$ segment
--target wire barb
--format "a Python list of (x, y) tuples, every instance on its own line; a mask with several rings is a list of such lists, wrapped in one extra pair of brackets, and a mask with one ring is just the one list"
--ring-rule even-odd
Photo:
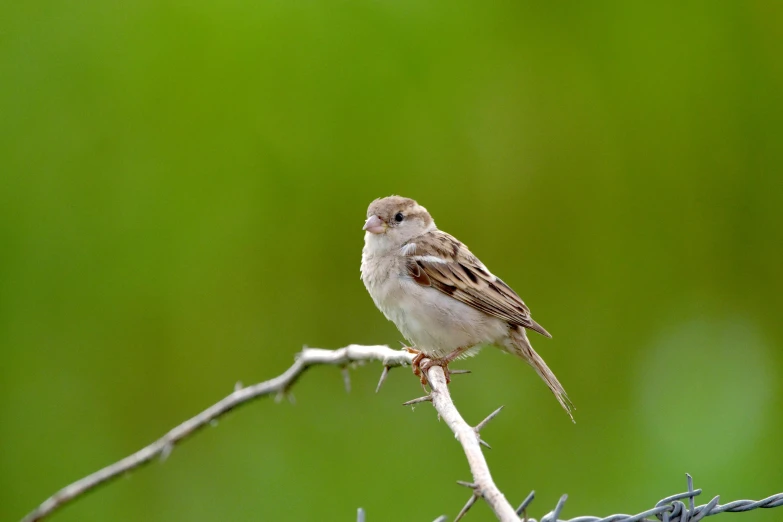
[[(716, 496), (707, 504), (693, 507), (695, 497), (702, 493), (702, 489), (693, 489), (693, 478), (687, 474), (688, 491), (669, 496), (656, 503), (655, 507), (635, 515), (616, 514), (605, 517), (581, 516), (568, 520), (559, 520), (559, 515), (564, 505), (567, 495), (562, 496), (555, 510), (542, 517), (541, 522), (646, 522), (650, 521), (655, 522), (654, 518), (663, 522), (698, 522), (705, 517), (725, 512), (744, 512), (759, 508), (771, 508), (783, 506), (783, 492), (758, 501), (746, 500), (739, 500), (722, 505), (719, 504), (720, 496)], [(517, 514), (523, 513), (535, 496), (533, 491), (517, 510)], [(688, 506), (682, 501), (688, 498)]]
[(560, 513), (563, 509), (564, 505), (568, 498), (568, 494), (563, 494), (560, 498), (557, 504), (553, 513), (553, 520), (556, 522), (559, 518)]
[(524, 520), (527, 520), (526, 510), (530, 503), (534, 500), (535, 496), (535, 492), (536, 491), (532, 490), (516, 510), (517, 515), (522, 516), (524, 515)]
[[(713, 498), (707, 505), (703, 506), (702, 505), (703, 509), (692, 518), (690, 522), (697, 522), (706, 516), (713, 514), (712, 511), (719, 503), (720, 499), (719, 495)], [(772, 507), (770, 506), (759, 506), (762, 507)]]
[[(692, 493), (694, 491), (693, 486), (693, 480), (692, 476), (688, 473), (686, 473), (686, 479), (687, 483), (688, 491)], [(688, 496), (689, 504), (689, 512), (692, 514), (694, 511), (694, 499), (695, 495)]]

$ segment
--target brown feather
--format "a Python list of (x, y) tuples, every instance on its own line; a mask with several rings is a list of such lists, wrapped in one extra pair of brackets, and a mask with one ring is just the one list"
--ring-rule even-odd
[(432, 285), (430, 279), (426, 273), (421, 268), (419, 264), (416, 261), (410, 260), (407, 263), (408, 272), (411, 276), (419, 285), (427, 287)]
[(565, 390), (557, 378), (544, 361), (532, 347), (524, 331), (520, 329), (515, 329), (512, 333), (512, 344), (515, 354), (522, 358), (531, 365), (557, 398), (558, 401), (570, 416), (572, 421), (574, 421), (573, 413), (574, 407), (573, 403), (569, 398)]
[[(492, 275), (476, 257), (470, 252), (466, 246), (445, 232), (436, 230), (415, 238), (415, 253), (409, 254), (411, 261), (407, 265), (409, 274), (419, 285), (432, 287), (478, 310), (506, 321), (511, 325), (525, 327), (547, 337), (552, 337), (542, 326), (532, 319), (529, 309), (518, 295), (500, 279)], [(427, 260), (427, 256), (434, 256), (444, 262)]]

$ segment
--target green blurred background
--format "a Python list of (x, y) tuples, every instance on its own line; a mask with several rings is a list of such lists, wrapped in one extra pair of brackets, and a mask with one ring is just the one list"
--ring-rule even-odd
[[(374, 307), (358, 276), (365, 210), (371, 199), (393, 193), (414, 197), (521, 294), (554, 339), (531, 338), (577, 404), (575, 426), (528, 366), (493, 349), (461, 364), (475, 373), (455, 380), (451, 390), (465, 418), (475, 423), (502, 403), (507, 408), (485, 431), (495, 481), (515, 505), (535, 488), (531, 517), (544, 515), (563, 492), (571, 495), (562, 517), (638, 512), (683, 489), (687, 471), (710, 498), (760, 498), (783, 491), (780, 432), (783, 427), (783, 341), (781, 256), (783, 252), (783, 4), (774, 1), (625, 3), (353, 1), (187, 2), (7, 1), (0, 8), (0, 520), (16, 520), (57, 489), (140, 448), (232, 391), (235, 381), (258, 382), (283, 372), (302, 345), (335, 348), (353, 343), (398, 345), (402, 338)], [(403, 409), (399, 404), (422, 391), (409, 371), (394, 370), (380, 395), (373, 392), (381, 369), (377, 364), (352, 371), (353, 391), (346, 395), (338, 369), (318, 367), (295, 386), (296, 405), (264, 400), (243, 408), (175, 449), (172, 455), (68, 506), (53, 521), (355, 520), (357, 506), (367, 509), (368, 521), (452, 519), (469, 495), (454, 482), (471, 478), (461, 449), (429, 405)], [(770, 511), (721, 516), (744, 522), (779, 520), (783, 512)], [(494, 518), (483, 503), (469, 514), (470, 521)]]

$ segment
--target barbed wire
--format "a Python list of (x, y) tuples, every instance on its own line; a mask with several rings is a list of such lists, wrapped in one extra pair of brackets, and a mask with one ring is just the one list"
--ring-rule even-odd
[[(720, 496), (715, 496), (709, 503), (694, 507), (694, 498), (702, 493), (702, 489), (694, 489), (692, 476), (686, 473), (688, 491), (666, 497), (657, 502), (653, 508), (635, 515), (621, 514), (610, 515), (605, 517), (587, 516), (580, 516), (569, 519), (560, 519), (559, 516), (563, 509), (568, 496), (564, 495), (560, 498), (555, 508), (541, 518), (540, 522), (697, 522), (705, 517), (727, 512), (745, 512), (760, 508), (766, 509), (783, 506), (783, 493), (779, 493), (758, 501), (748, 500), (737, 500), (723, 505), (719, 504)], [(539, 522), (535, 519), (526, 517), (526, 510), (535, 498), (535, 491), (532, 491), (517, 509), (517, 514), (527, 522)], [(365, 522), (365, 511), (359, 507), (357, 518), (357, 522)], [(447, 522), (447, 517), (442, 515), (433, 522)], [(455, 521), (460, 519), (464, 513), (460, 513)], [(682, 501), (688, 498), (688, 506)]]
[[(605, 517), (581, 516), (566, 520), (560, 520), (559, 515), (568, 496), (563, 494), (554, 510), (542, 517), (541, 522), (637, 522), (654, 520), (648, 517), (654, 517), (663, 522), (697, 522), (705, 517), (725, 512), (744, 512), (759, 508), (770, 508), (783, 506), (783, 493), (779, 493), (758, 501), (746, 500), (739, 500), (720, 505), (720, 496), (715, 496), (709, 503), (694, 507), (694, 498), (702, 493), (701, 489), (694, 489), (692, 476), (686, 473), (688, 491), (663, 498), (651, 509), (635, 515), (617, 514)], [(524, 502), (516, 512), (521, 513), (527, 508)], [(528, 498), (532, 501), (534, 494), (530, 494)], [(688, 506), (682, 501), (688, 499)]]

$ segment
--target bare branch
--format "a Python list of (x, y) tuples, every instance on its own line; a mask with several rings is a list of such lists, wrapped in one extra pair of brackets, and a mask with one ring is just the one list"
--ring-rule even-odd
[(328, 365), (345, 366), (351, 362), (372, 361), (382, 361), (385, 367), (408, 365), (412, 362), (413, 355), (403, 350), (393, 350), (385, 346), (372, 346), (351, 345), (337, 350), (328, 350), (313, 348), (305, 348), (298, 354), (294, 363), (288, 370), (276, 378), (244, 388), (239, 382), (235, 387), (235, 391), (217, 403), (197, 415), (174, 428), (158, 440), (127, 457), (71, 484), (58, 491), (25, 517), (22, 522), (32, 522), (41, 520), (69, 502), (91, 490), (157, 458), (165, 459), (173, 450), (174, 446), (232, 410), (257, 398), (269, 395), (274, 395), (294, 401), (290, 389), (298, 379), (309, 367), (317, 365)]

